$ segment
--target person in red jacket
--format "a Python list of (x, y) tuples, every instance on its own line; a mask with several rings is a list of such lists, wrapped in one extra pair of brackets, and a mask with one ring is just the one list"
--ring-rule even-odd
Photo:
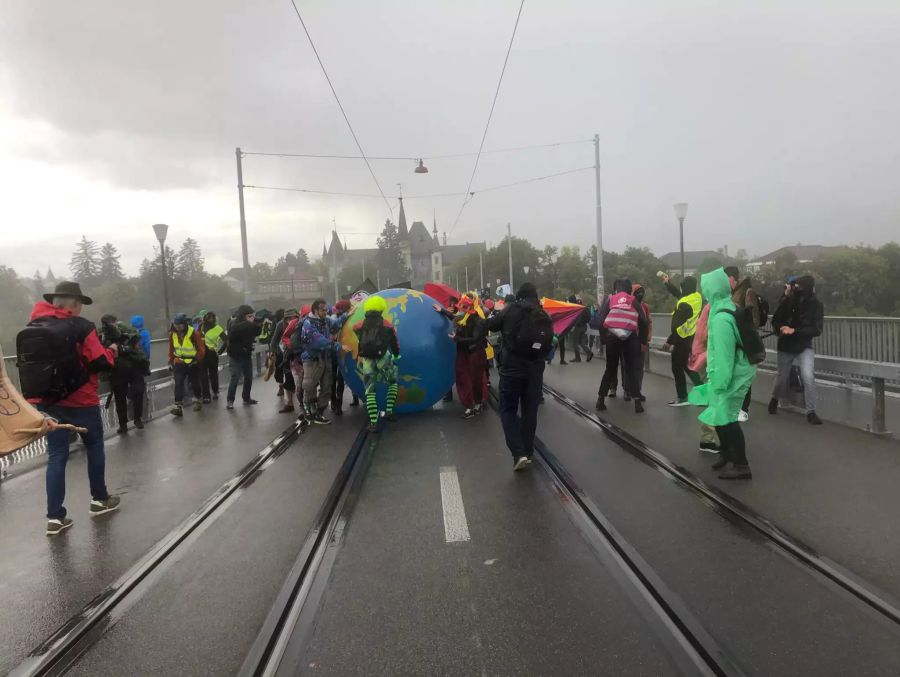
[[(118, 348), (115, 344), (106, 348), (102, 345), (94, 324), (80, 316), (83, 306), (92, 304), (92, 299), (83, 294), (78, 283), (60, 282), (54, 292), (43, 295), (45, 300), (34, 305), (29, 323), (19, 337), (20, 378), (24, 395), (43, 413), (61, 423), (71, 424), (87, 430), (80, 434), (86, 448), (89, 482), (92, 499), (89, 507), (90, 515), (94, 517), (116, 510), (120, 502), (119, 497), (110, 495), (105, 484), (105, 457), (103, 428), (98, 390), (99, 373), (113, 370)], [(65, 495), (65, 471), (70, 449), (70, 431), (56, 430), (47, 435), (48, 460), (46, 472), (47, 512), (47, 536), (57, 535), (73, 525), (63, 504)], [(40, 370), (29, 370), (29, 363), (39, 367), (43, 359), (50, 359), (55, 366), (52, 383), (40, 378)], [(72, 346), (72, 353), (40, 354), (59, 343)]]

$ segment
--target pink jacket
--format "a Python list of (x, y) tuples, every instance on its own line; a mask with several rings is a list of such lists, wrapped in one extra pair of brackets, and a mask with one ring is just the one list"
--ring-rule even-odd
[(688, 367), (691, 371), (698, 372), (702, 371), (706, 368), (707, 356), (708, 324), (710, 308), (710, 304), (706, 304), (703, 308), (697, 322), (691, 353), (688, 363)]

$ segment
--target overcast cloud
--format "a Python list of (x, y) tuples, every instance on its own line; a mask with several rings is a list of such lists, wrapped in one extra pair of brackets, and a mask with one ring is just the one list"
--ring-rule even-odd
[[(486, 146), (497, 148), (601, 137), (605, 247), (649, 246), (660, 255), (679, 246), (672, 202), (687, 200), (686, 248), (744, 248), (754, 255), (789, 243), (880, 243), (897, 238), (900, 210), (897, 122), (900, 118), (900, 2), (763, 1), (554, 2), (527, 0)], [(152, 249), (151, 223), (168, 222), (175, 245), (189, 235), (199, 240), (212, 270), (219, 273), (240, 262), (234, 150), (355, 155), (356, 149), (288, 0), (155, 0), (151, 2), (5, 0), (0, 23), (0, 177), (4, 190), (4, 223), (0, 261), (27, 276), (48, 265), (64, 274), (73, 243), (82, 236), (118, 244), (130, 273)], [(429, 155), (474, 151), (478, 147), (518, 5), (516, 0), (485, 3), (411, 0), (297, 2), (367, 154), (425, 157), (431, 173), (414, 176), (409, 162), (380, 161), (372, 163), (386, 194), (396, 197), (400, 181), (407, 196), (464, 191), (474, 159), (428, 160)], [(594, 238), (593, 174), (589, 171), (474, 197), (449, 240), (498, 242), (507, 222), (534, 243), (590, 245)], [(318, 255), (333, 219), (352, 247), (371, 246), (388, 212), (382, 200), (247, 190), (251, 261), (268, 260), (301, 246)], [(245, 157), (244, 183), (363, 193), (378, 192), (362, 161), (280, 159)], [(474, 184), (475, 190), (593, 164), (592, 146), (586, 143), (483, 157)], [(408, 200), (407, 215), (449, 232), (461, 204), (461, 197)]]

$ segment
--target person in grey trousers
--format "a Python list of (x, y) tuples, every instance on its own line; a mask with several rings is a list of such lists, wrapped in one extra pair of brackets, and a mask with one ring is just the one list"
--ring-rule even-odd
[(794, 285), (787, 284), (785, 294), (772, 318), (772, 328), (778, 335), (777, 375), (768, 408), (770, 414), (776, 414), (780, 400), (787, 396), (791, 369), (796, 363), (799, 367), (804, 388), (805, 405), (808, 423), (815, 425), (823, 424), (816, 412), (816, 388), (814, 368), (815, 358), (813, 339), (822, 334), (824, 321), (824, 307), (815, 294), (815, 280), (811, 275), (798, 277)]

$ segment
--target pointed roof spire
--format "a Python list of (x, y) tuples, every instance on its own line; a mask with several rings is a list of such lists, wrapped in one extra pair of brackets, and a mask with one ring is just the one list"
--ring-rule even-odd
[(405, 212), (404, 210), (403, 201), (402, 197), (399, 198), (400, 202), (399, 216), (398, 221), (398, 235), (402, 238), (408, 238), (408, 230)]
[(329, 254), (335, 255), (339, 258), (343, 256), (344, 248), (336, 231), (337, 230), (333, 230), (331, 243), (329, 249)]
[(322, 253), (323, 258), (327, 257), (328, 252), (327, 249), (324, 239), (323, 240), (323, 255)]
[(53, 273), (51, 268), (48, 266), (47, 274), (46, 279), (49, 281), (55, 281), (56, 279)]
[(436, 222), (436, 209), (433, 212), (433, 229), (432, 233), (435, 244), (439, 245), (440, 244), (437, 227)]

